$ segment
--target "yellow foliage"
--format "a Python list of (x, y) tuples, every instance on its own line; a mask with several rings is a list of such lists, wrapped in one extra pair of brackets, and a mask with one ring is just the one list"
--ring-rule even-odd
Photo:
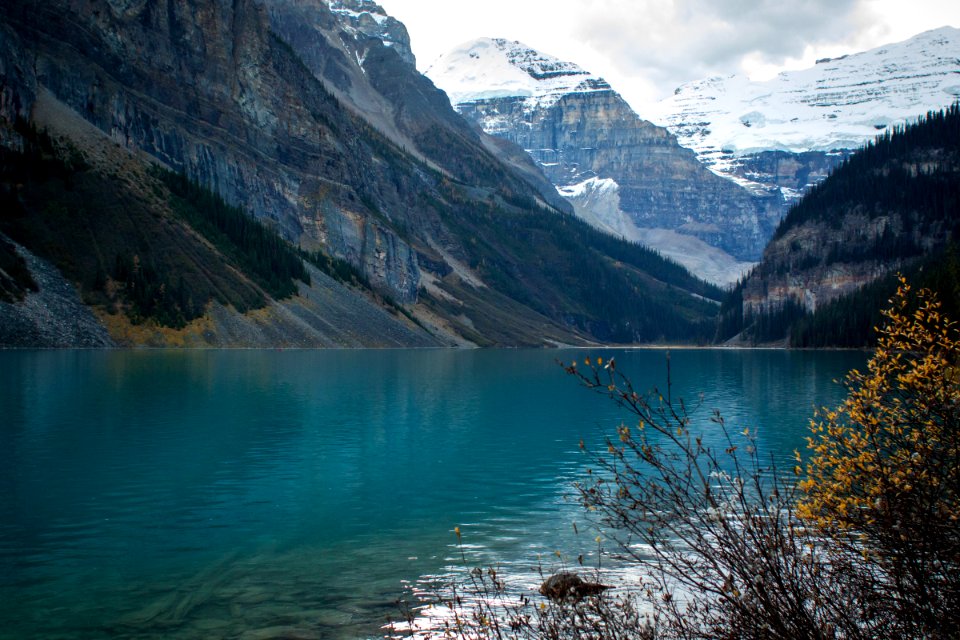
[(204, 347), (209, 345), (203, 336), (215, 330), (214, 323), (209, 313), (188, 323), (185, 327), (178, 329), (162, 326), (151, 319), (138, 324), (133, 324), (125, 313), (109, 313), (99, 308), (94, 308), (95, 314), (119, 346), (130, 347), (142, 346), (153, 347), (178, 348)]
[(836, 410), (822, 409), (811, 422), (812, 437), (807, 440), (812, 453), (801, 488), (804, 495), (798, 507), (798, 514), (824, 528), (892, 531), (904, 541), (918, 519), (943, 523), (956, 522), (960, 509), (957, 489), (960, 484), (960, 386), (957, 373), (960, 360), (960, 334), (955, 323), (945, 317), (935, 296), (926, 289), (916, 294), (916, 311), (911, 311), (911, 288), (903, 278), (887, 312), (877, 348), (864, 374), (854, 369), (847, 377), (848, 397)]

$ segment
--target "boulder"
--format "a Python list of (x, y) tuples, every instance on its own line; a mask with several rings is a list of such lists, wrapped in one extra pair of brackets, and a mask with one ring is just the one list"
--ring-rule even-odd
[(575, 573), (569, 572), (560, 572), (546, 579), (541, 586), (539, 591), (542, 596), (554, 601), (579, 601), (585, 597), (598, 595), (612, 586), (585, 581)]

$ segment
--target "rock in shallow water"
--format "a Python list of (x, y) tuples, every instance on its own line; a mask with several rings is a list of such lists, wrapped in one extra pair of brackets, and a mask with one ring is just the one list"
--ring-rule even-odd
[(599, 594), (612, 587), (596, 583), (585, 581), (576, 574), (571, 572), (561, 572), (546, 579), (541, 586), (540, 593), (549, 599), (556, 601), (569, 600), (578, 601), (582, 598)]

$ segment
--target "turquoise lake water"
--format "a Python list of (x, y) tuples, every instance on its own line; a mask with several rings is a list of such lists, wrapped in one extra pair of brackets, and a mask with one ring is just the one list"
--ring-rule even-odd
[[(427, 589), (461, 573), (474, 564), (498, 563), (518, 575), (583, 552), (591, 563), (597, 547), (570, 490), (589, 464), (578, 442), (599, 445), (627, 415), (607, 400), (581, 388), (554, 361), (612, 355), (640, 390), (665, 383), (665, 351), (403, 350), (399, 351), (86, 351), (0, 352), (0, 638), (174, 638), (375, 637), (386, 620), (399, 616), (395, 601), (411, 588)], [(839, 402), (845, 390), (833, 381), (867, 361), (864, 353), (701, 350), (672, 351), (674, 398), (705, 394), (702, 425), (716, 407), (732, 425), (759, 428), (759, 446), (782, 457), (802, 446), (814, 406)], [(457, 548), (454, 527), (462, 530), (464, 549)]]

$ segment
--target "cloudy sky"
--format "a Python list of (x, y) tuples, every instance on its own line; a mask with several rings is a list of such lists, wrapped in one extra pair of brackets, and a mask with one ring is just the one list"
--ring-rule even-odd
[(946, 25), (960, 27), (960, 3), (956, 0), (378, 0), (379, 4), (408, 27), (420, 70), (425, 70), (438, 55), (463, 42), (481, 36), (502, 37), (521, 42), (604, 76), (642, 115), (644, 105), (668, 95), (682, 83), (711, 75), (745, 74), (755, 79), (767, 79), (782, 70), (810, 67), (817, 58), (833, 57), (903, 40), (926, 30)]

